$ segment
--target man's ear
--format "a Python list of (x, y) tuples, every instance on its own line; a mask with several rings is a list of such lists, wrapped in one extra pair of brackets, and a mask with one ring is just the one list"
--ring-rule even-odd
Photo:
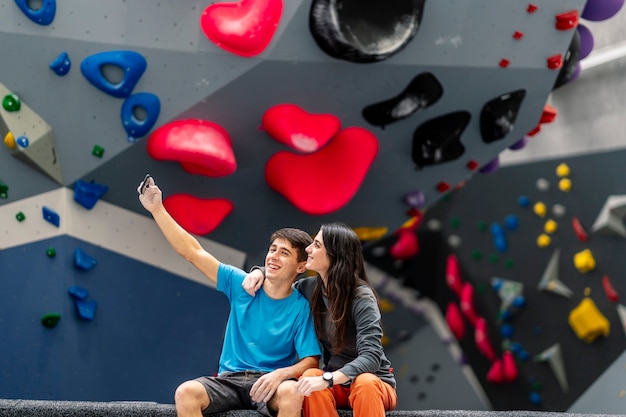
[(300, 263), (297, 269), (298, 274), (300, 274), (306, 271), (306, 261), (304, 261)]

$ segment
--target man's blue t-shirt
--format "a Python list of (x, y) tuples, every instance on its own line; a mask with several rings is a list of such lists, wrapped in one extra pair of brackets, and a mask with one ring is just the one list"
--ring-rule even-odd
[(315, 332), (308, 300), (298, 291), (294, 291), (286, 298), (277, 300), (269, 297), (262, 288), (252, 297), (244, 291), (241, 285), (246, 274), (243, 270), (221, 263), (218, 270), (217, 289), (228, 297), (230, 304), (230, 309), (219, 366), (219, 374), (226, 372), (255, 371), (270, 372), (276, 369), (293, 365), (297, 360), (310, 356), (320, 356), (321, 352)]

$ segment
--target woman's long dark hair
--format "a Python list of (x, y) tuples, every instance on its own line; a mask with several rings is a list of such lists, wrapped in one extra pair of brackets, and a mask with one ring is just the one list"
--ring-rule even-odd
[[(311, 304), (316, 332), (321, 339), (324, 335), (332, 343), (333, 353), (338, 353), (344, 348), (347, 329), (352, 319), (351, 315), (352, 303), (357, 287), (367, 285), (375, 292), (368, 280), (365, 269), (361, 243), (355, 232), (348, 226), (342, 223), (330, 223), (321, 226), (322, 237), (330, 262), (327, 274), (327, 287), (325, 288), (321, 279), (318, 280), (312, 296)], [(326, 335), (324, 324), (327, 313), (335, 328), (335, 333)], [(330, 302), (327, 310), (322, 297), (325, 292)]]

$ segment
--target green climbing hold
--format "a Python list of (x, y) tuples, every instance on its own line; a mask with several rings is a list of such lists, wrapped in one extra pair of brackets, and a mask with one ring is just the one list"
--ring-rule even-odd
[(543, 386), (541, 382), (537, 381), (536, 381), (532, 383), (532, 391), (538, 392), (543, 390)]
[(4, 199), (8, 198), (8, 189), (9, 189), (8, 185), (5, 184), (0, 182), (0, 198)]
[(514, 265), (513, 260), (509, 258), (505, 260), (504, 263), (505, 268), (510, 269), (512, 269)]
[(54, 258), (56, 256), (56, 252), (55, 248), (51, 247), (48, 247), (46, 251), (46, 255), (51, 258)]
[(10, 94), (5, 95), (2, 101), (2, 105), (5, 110), (9, 112), (15, 112), (20, 110), (21, 106), (21, 102), (18, 96), (12, 93)]
[(43, 325), (47, 328), (54, 328), (60, 320), (61, 316), (59, 313), (47, 313), (42, 316), (41, 321)]
[(496, 264), (498, 262), (498, 258), (497, 254), (491, 253), (493, 254), (490, 254), (489, 260), (492, 264)]
[(482, 252), (480, 250), (476, 249), (472, 251), (472, 258), (475, 260), (480, 260), (482, 257)]
[(21, 212), (21, 211), (17, 213), (15, 217), (20, 222), (24, 221), (26, 217), (23, 212)]
[(92, 150), (92, 155), (93, 155), (97, 157), (102, 158), (105, 150), (104, 149), (104, 148), (98, 145), (94, 145), (93, 149)]
[(457, 229), (460, 225), (460, 219), (457, 217), (453, 217), (450, 222), (450, 224), (453, 229)]
[(479, 220), (478, 227), (481, 232), (483, 232), (487, 231), (488, 226), (486, 222), (484, 221), (480, 221)]
[(487, 288), (487, 286), (483, 283), (481, 283), (477, 285), (477, 293), (482, 294), (484, 294), (486, 292)]

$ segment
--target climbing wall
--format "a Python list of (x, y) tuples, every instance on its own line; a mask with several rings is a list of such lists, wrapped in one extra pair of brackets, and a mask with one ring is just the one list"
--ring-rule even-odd
[[(519, 3), (484, 0), (479, 2), (435, 1), (343, 3), (340, 11), (332, 1), (265, 1), (254, 24), (260, 30), (228, 36), (227, 10), (235, 3), (209, 5), (201, 0), (181, 5), (157, 0), (137, 4), (125, 2), (48, 2), (35, 12), (21, 2), (3, 1), (1, 56), (18, 58), (3, 73), (1, 83), (52, 128), (60, 176), (35, 176), (6, 146), (1, 155), (0, 181), (9, 187), (8, 198), (0, 200), (3, 204), (63, 185), (72, 188), (77, 179), (108, 185), (105, 201), (142, 213), (133, 193), (137, 183), (150, 171), (174, 206), (186, 206), (183, 216), (207, 218), (192, 231), (246, 252), (262, 251), (269, 231), (289, 223), (314, 232), (322, 221), (341, 220), (353, 226), (382, 226), (395, 229), (408, 219), (407, 210), (426, 207), (480, 170), (493, 170), (500, 152), (538, 130), (549, 93), (572, 76), (577, 64), (577, 23), (584, 1)], [(16, 143), (20, 155), (28, 151)], [(30, 132), (14, 133), (15, 139)]]

